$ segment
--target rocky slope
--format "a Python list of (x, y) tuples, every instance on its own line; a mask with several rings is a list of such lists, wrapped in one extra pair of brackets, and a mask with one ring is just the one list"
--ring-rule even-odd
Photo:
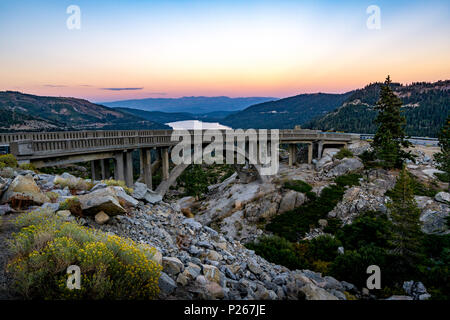
[[(360, 298), (367, 297), (367, 292), (348, 283), (307, 270), (291, 270), (269, 262), (244, 247), (244, 243), (254, 240), (267, 232), (261, 227), (274, 216), (302, 205), (306, 200), (306, 194), (284, 188), (284, 181), (304, 180), (313, 186), (313, 192), (319, 194), (324, 187), (331, 184), (336, 176), (361, 170), (362, 165), (358, 158), (346, 158), (339, 160), (334, 157), (336, 150), (325, 150), (323, 159), (310, 165), (302, 164), (291, 168), (281, 163), (280, 173), (268, 183), (261, 184), (256, 181), (242, 182), (236, 173), (221, 183), (210, 187), (205, 199), (198, 201), (189, 196), (172, 203), (165, 203), (161, 197), (137, 182), (133, 193), (129, 194), (120, 186), (78, 178), (66, 173), (61, 175), (39, 174), (32, 171), (7, 168), (0, 170), (0, 215), (7, 215), (27, 209), (45, 208), (70, 221), (76, 220), (87, 226), (131, 238), (135, 241), (150, 244), (159, 250), (155, 258), (164, 267), (160, 281), (160, 299), (306, 299), (345, 300), (351, 295)], [(347, 225), (359, 214), (368, 210), (385, 211), (388, 197), (385, 193), (395, 184), (395, 173), (381, 170), (373, 170), (365, 173), (358, 186), (348, 188), (342, 200), (328, 215), (339, 218)], [(441, 191), (435, 197), (417, 196), (416, 200), (422, 211), (423, 232), (445, 234), (449, 233), (445, 220), (450, 215), (449, 194)], [(435, 170), (433, 161), (419, 152), (417, 161), (408, 165), (412, 173), (420, 179), (427, 180)], [(424, 294), (419, 284), (413, 283), (406, 287), (412, 295)], [(320, 228), (311, 229), (305, 238), (310, 239), (324, 233), (322, 224)], [(357, 154), (368, 148), (364, 145), (355, 145), (352, 150)], [(74, 208), (66, 205), (76, 197), (79, 203)], [(194, 218), (185, 217), (194, 212)]]
[[(353, 285), (307, 270), (291, 270), (268, 262), (246, 248), (238, 241), (183, 215), (178, 205), (166, 203), (142, 184), (136, 183), (133, 196), (128, 195), (123, 188), (95, 182), (92, 188), (88, 181), (66, 174), (57, 176), (7, 168), (2, 170), (1, 187), (2, 215), (9, 214), (26, 208), (31, 209), (45, 208), (70, 221), (76, 220), (83, 224), (154, 246), (159, 252), (154, 258), (163, 265), (163, 272), (160, 278), (160, 299), (280, 299), (345, 300), (348, 293), (357, 295), (358, 291)], [(61, 203), (75, 197), (79, 199), (83, 217), (78, 217), (68, 210), (61, 210)]]

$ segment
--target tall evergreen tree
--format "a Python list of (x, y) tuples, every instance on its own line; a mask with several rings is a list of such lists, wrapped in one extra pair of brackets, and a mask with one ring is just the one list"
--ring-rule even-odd
[(392, 239), (393, 253), (401, 256), (408, 263), (412, 265), (422, 256), (420, 251), (422, 235), (420, 217), (421, 212), (416, 203), (414, 197), (411, 178), (404, 165), (390, 196), (392, 201), (388, 205), (393, 226), (392, 235)]
[(439, 137), (439, 146), (441, 147), (441, 151), (434, 156), (436, 161), (438, 162), (438, 169), (439, 169), (445, 172), (438, 177), (445, 182), (449, 182), (449, 191), (450, 189), (450, 115), (446, 118), (446, 122), (440, 132)]
[(401, 113), (400, 109), (402, 105), (402, 101), (398, 98), (390, 87), (391, 83), (390, 76), (388, 76), (383, 86), (381, 86), (380, 97), (376, 104), (375, 108), (379, 111), (375, 121), (378, 125), (378, 126), (372, 145), (376, 157), (381, 163), (384, 168), (401, 168), (404, 160), (412, 157), (410, 153), (404, 151), (403, 148), (408, 147), (412, 144), (405, 137), (404, 127), (406, 123), (405, 117)]

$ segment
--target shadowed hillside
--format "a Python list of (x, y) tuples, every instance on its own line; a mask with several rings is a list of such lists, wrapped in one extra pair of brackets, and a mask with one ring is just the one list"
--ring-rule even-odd
[(52, 130), (84, 130), (89, 129), (94, 130), (99, 129), (106, 130), (115, 129), (119, 130), (132, 129), (167, 129), (167, 126), (127, 113), (116, 110), (81, 99), (60, 97), (48, 97), (25, 94), (18, 92), (7, 91), (5, 92), (0, 92), (0, 130), (4, 132), (9, 131)]

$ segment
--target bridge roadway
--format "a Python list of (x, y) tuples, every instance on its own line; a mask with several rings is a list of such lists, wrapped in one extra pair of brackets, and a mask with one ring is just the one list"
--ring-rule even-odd
[[(97, 180), (110, 178), (112, 164), (115, 179), (125, 181), (128, 186), (133, 186), (133, 175), (132, 152), (137, 149), (140, 151), (140, 173), (148, 187), (152, 189), (152, 172), (156, 163), (161, 163), (162, 171), (162, 181), (169, 180), (169, 149), (178, 143), (171, 140), (172, 130), (113, 130), (111, 131), (78, 131), (10, 133), (0, 134), (0, 146), (9, 146), (10, 151), (18, 159), (19, 163), (31, 163), (37, 168), (70, 164), (81, 162), (91, 161), (92, 175), (93, 179)], [(296, 144), (308, 144), (308, 163), (311, 163), (313, 156), (320, 159), (323, 149), (328, 146), (343, 147), (360, 139), (358, 134), (328, 133), (315, 130), (298, 129), (294, 130), (279, 130), (279, 144), (287, 144), (289, 148), (289, 165), (293, 165), (296, 161)], [(155, 159), (152, 159), (151, 149), (155, 150), (153, 154)], [(202, 133), (196, 130), (195, 135)], [(195, 133), (191, 129), (190, 134)], [(270, 129), (267, 133), (270, 137)]]

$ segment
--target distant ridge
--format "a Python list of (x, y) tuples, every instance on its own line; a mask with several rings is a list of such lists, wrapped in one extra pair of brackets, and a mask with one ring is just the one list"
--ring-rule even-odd
[[(411, 136), (436, 137), (446, 118), (450, 111), (450, 80), (431, 82), (418, 82), (406, 85), (398, 83), (393, 83), (391, 87), (403, 103), (402, 110), (407, 122), (405, 129), (406, 133)], [(339, 131), (365, 133), (373, 133), (377, 130), (374, 122), (377, 112), (374, 107), (379, 97), (381, 83), (372, 83), (361, 89), (355, 91), (339, 108), (324, 115), (318, 117), (303, 125), (308, 128)]]
[(169, 129), (168, 126), (144, 119), (135, 115), (129, 114), (81, 99), (62, 97), (55, 97), (39, 96), (12, 91), (4, 91), (0, 93), (0, 131), (4, 132), (25, 131), (85, 130), (115, 130), (138, 129)]
[(315, 94), (303, 94), (274, 101), (254, 105), (241, 111), (228, 116), (220, 122), (234, 128), (250, 128), (283, 129), (294, 128), (295, 125), (300, 125), (310, 120), (315, 117), (326, 113), (335, 109), (343, 103), (351, 94), (352, 92), (341, 94), (313, 93)]
[(137, 99), (108, 102), (104, 102), (101, 104), (114, 108), (127, 108), (138, 109), (147, 111), (176, 112), (184, 112), (198, 114), (208, 113), (218, 111), (238, 111), (246, 108), (252, 105), (264, 102), (278, 100), (278, 98), (268, 97), (250, 97), (232, 98), (224, 96), (213, 97), (197, 96), (191, 96), (193, 97), (171, 98), (155, 98)]

